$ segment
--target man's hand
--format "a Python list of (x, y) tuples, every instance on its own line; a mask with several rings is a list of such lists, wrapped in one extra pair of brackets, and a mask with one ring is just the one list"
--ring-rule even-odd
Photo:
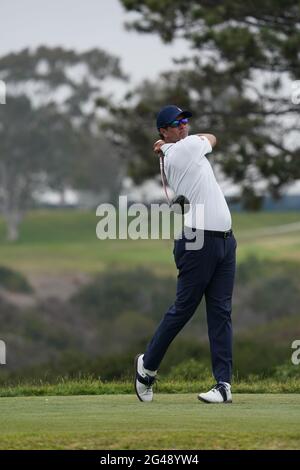
[(160, 139), (156, 141), (153, 146), (153, 151), (158, 155), (160, 155), (161, 151), (161, 146), (165, 144), (165, 141), (161, 139)]

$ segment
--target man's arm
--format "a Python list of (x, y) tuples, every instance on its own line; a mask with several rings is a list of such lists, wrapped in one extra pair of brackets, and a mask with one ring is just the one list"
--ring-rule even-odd
[(212, 147), (212, 148), (216, 145), (217, 141), (216, 137), (212, 134), (196, 134), (200, 137), (206, 137), (209, 141)]

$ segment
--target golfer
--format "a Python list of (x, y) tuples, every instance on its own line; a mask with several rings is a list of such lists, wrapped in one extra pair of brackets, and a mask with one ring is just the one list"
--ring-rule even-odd
[[(216, 144), (216, 137), (211, 134), (188, 135), (188, 119), (193, 115), (188, 111), (184, 111), (174, 105), (162, 107), (157, 116), (157, 128), (161, 139), (154, 144), (154, 151), (158, 154), (163, 152), (164, 170), (169, 185), (177, 195), (184, 195), (190, 202), (190, 211), (184, 215), (184, 229), (182, 237), (174, 241), (174, 256), (178, 274), (176, 298), (174, 303), (165, 314), (143, 354), (138, 354), (135, 359), (135, 390), (140, 401), (149, 402), (153, 400), (153, 392), (152, 388), (160, 364), (171, 342), (191, 318), (204, 295), (206, 303), (207, 321), (213, 374), (217, 383), (209, 392), (199, 394), (198, 398), (207, 403), (232, 403), (231, 387), (232, 365), (232, 331), (231, 318), (232, 298), (236, 261), (236, 242), (231, 229), (231, 216), (226, 202), (206, 155), (210, 153)], [(190, 249), (190, 235), (186, 237), (187, 229), (192, 233), (202, 233), (204, 240), (201, 249)], [(204, 208), (204, 218), (197, 217), (197, 207)]]

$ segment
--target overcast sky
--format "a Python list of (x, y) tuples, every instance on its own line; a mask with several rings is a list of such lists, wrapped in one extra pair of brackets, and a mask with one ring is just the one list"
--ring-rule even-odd
[[(172, 57), (180, 57), (191, 54), (187, 44), (183, 41), (178, 41), (167, 46), (162, 43), (157, 35), (153, 34), (146, 35), (125, 31), (124, 24), (125, 20), (132, 18), (132, 14), (126, 13), (118, 0), (0, 0), (1, 25), (0, 30), (0, 56), (29, 47), (34, 48), (40, 45), (61, 46), (82, 51), (97, 47), (120, 58), (123, 71), (130, 76), (132, 85), (146, 78), (154, 79), (160, 72), (172, 68)], [(112, 91), (123, 93), (124, 85), (115, 84), (118, 88)]]
[(59, 46), (83, 51), (91, 48), (98, 47), (121, 58), (121, 64), (125, 72), (130, 75), (132, 82), (136, 83), (144, 78), (155, 78), (159, 71), (166, 70), (172, 66), (172, 56), (180, 57), (188, 52), (188, 45), (183, 41), (178, 41), (174, 44), (165, 46), (156, 35), (143, 35), (125, 30), (124, 21), (131, 18), (132, 14), (126, 13), (118, 0), (0, 0), (1, 19), (0, 40), (0, 55), (18, 51), (26, 47), (36, 47), (40, 45)]

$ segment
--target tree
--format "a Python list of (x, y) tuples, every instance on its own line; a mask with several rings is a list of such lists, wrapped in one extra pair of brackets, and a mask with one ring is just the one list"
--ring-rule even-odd
[[(33, 192), (43, 183), (63, 193), (65, 187), (75, 185), (78, 180), (77, 166), (84, 157), (86, 169), (98, 159), (98, 167), (105, 167), (105, 157), (96, 151), (99, 146), (100, 137), (95, 124), (94, 101), (96, 97), (101, 97), (103, 104), (107, 99), (102, 89), (103, 81), (108, 78), (124, 79), (118, 60), (102, 51), (95, 49), (83, 53), (57, 48), (41, 47), (32, 52), (27, 49), (15, 54), (10, 54), (0, 58), (0, 78), (7, 83), (7, 91), (6, 104), (0, 106), (0, 199), (2, 212), (7, 223), (8, 240), (17, 240), (19, 224), (30, 204)], [(86, 177), (85, 184), (89, 184)], [(93, 182), (93, 189), (97, 185)]]
[(85, 155), (81, 154), (78, 157), (74, 166), (72, 186), (79, 190), (88, 191), (98, 195), (101, 199), (105, 198), (105, 202), (116, 204), (120, 193), (123, 179), (126, 173), (126, 167), (125, 162), (120, 160), (118, 152), (111, 142), (101, 136), (90, 136), (88, 131), (81, 134), (81, 146), (85, 148)]
[[(136, 11), (138, 18), (127, 26), (143, 33), (158, 33), (164, 42), (170, 42), (179, 37), (185, 38), (194, 52), (191, 58), (177, 58), (177, 62), (185, 67), (178, 73), (165, 74), (155, 83), (149, 84), (153, 92), (152, 97), (162, 105), (170, 101), (189, 106), (196, 116), (195, 129), (203, 131), (212, 130), (218, 137), (219, 144), (216, 150), (216, 157), (225, 173), (241, 185), (248, 204), (252, 193), (253, 205), (258, 204), (255, 183), (261, 179), (266, 180), (272, 196), (278, 197), (285, 184), (300, 178), (300, 130), (299, 107), (291, 101), (292, 81), (300, 77), (300, 65), (298, 47), (300, 40), (300, 1), (289, 0), (283, 4), (278, 0), (240, 2), (233, 0), (220, 1), (212, 0), (201, 1), (167, 0), (162, 1), (144, 0), (121, 0), (127, 11)], [(144, 105), (145, 111), (152, 104), (141, 101), (146, 97), (141, 93), (136, 108)]]
[(46, 142), (41, 126), (36, 128), (42, 113), (33, 110), (29, 100), (26, 96), (16, 97), (17, 98), (9, 97), (9, 106), (5, 106), (0, 107), (1, 130), (0, 135), (0, 187), (1, 191), (0, 195), (1, 207), (3, 215), (7, 224), (7, 236), (9, 240), (16, 240), (18, 235), (18, 227), (21, 221), (23, 215), (30, 203), (30, 197), (34, 188), (38, 187), (39, 181), (38, 176), (39, 172), (44, 165), (43, 160), (43, 152)]

